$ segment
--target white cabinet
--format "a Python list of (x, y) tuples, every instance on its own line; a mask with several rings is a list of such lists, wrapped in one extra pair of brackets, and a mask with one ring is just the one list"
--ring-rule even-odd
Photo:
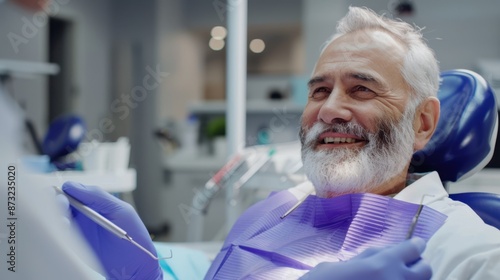
[[(220, 169), (224, 164), (224, 160), (211, 157), (190, 157), (179, 155), (174, 155), (165, 159), (164, 166), (164, 187), (162, 191), (163, 199), (164, 203), (161, 207), (167, 221), (170, 225), (169, 241), (174, 242), (183, 242), (187, 241), (188, 228), (190, 223), (194, 222), (193, 212), (191, 208), (193, 198), (197, 190), (201, 189), (214, 173)], [(203, 238), (205, 240), (211, 240), (224, 225), (225, 215), (224, 201), (225, 199), (225, 194), (222, 190), (213, 200), (205, 217), (205, 224)]]

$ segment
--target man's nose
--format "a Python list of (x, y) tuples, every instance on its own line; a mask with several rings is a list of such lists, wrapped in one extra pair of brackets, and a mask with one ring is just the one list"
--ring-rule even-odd
[(330, 124), (342, 122), (349, 122), (352, 118), (352, 114), (349, 97), (340, 89), (333, 89), (329, 96), (322, 105), (318, 114), (318, 119), (325, 123)]

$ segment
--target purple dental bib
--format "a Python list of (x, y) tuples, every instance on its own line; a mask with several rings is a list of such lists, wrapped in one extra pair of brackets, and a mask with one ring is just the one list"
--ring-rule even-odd
[[(223, 246), (206, 275), (205, 279), (292, 279), (301, 276), (321, 262), (334, 262), (348, 260), (370, 247), (384, 247), (405, 240), (410, 229), (412, 221), (420, 205), (397, 200), (389, 197), (372, 194), (353, 194), (327, 199), (311, 195), (296, 209), (283, 219), (279, 218), (285, 213), (298, 201), (289, 191), (281, 191), (250, 207), (237, 221), (228, 236)], [(447, 216), (424, 205), (412, 235), (428, 240), (439, 229)]]

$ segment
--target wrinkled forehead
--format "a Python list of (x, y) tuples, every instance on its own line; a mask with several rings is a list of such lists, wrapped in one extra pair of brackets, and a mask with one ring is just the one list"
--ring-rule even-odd
[(324, 49), (322, 53), (327, 49), (337, 45), (342, 44), (344, 48), (350, 46), (352, 49), (370, 47), (376, 47), (376, 46), (384, 48), (396, 49), (404, 53), (407, 49), (404, 42), (388, 31), (378, 28), (369, 28), (346, 33), (348, 34), (336, 34), (333, 38)]
[(357, 71), (361, 70), (370, 72), (374, 75), (387, 79), (387, 82), (399, 83), (404, 82), (401, 71), (404, 61), (404, 57), (407, 50), (405, 46), (397, 39), (386, 31), (371, 29), (357, 31), (340, 36), (333, 40), (323, 51), (314, 69), (313, 76), (318, 75), (326, 75), (330, 72), (339, 71), (343, 68), (343, 71)]

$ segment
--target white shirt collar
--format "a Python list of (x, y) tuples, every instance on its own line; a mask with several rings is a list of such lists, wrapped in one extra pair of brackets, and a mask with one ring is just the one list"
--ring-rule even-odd
[(418, 204), (422, 204), (427, 205), (448, 196), (448, 194), (442, 184), (438, 173), (434, 171), (426, 174), (405, 188), (394, 197), (396, 199), (412, 203)]
[[(410, 184), (395, 196), (392, 198), (412, 203), (427, 205), (448, 196), (448, 194), (442, 184), (438, 173), (434, 171), (426, 174), (411, 174), (412, 177), (419, 177), (416, 181)], [(302, 200), (310, 194), (315, 194), (314, 187), (310, 181), (306, 181), (293, 188), (288, 189), (298, 200)]]

